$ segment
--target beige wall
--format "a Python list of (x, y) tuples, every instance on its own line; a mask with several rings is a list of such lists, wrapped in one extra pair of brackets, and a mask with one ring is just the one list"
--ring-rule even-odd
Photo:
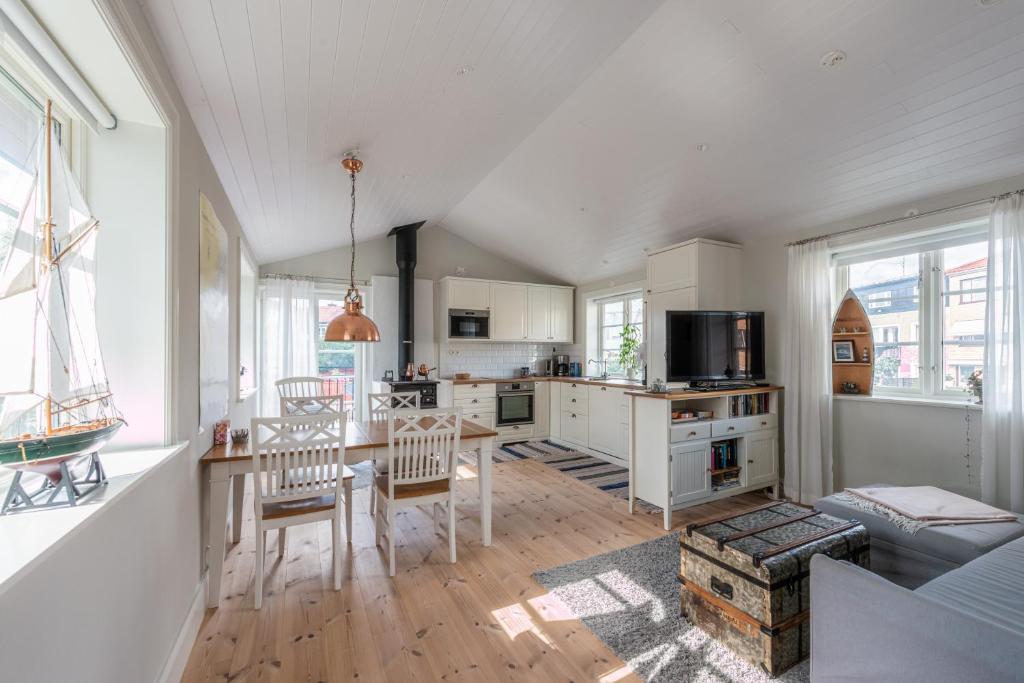
[[(435, 280), (451, 275), (488, 279), (530, 282), (545, 284), (565, 284), (520, 264), (506, 259), (474, 244), (438, 226), (426, 226), (419, 231), (416, 277)], [(267, 263), (260, 266), (261, 276), (270, 273), (301, 275), (317, 278), (348, 278), (351, 254), (349, 247), (342, 247), (297, 258)], [(356, 278), (367, 281), (372, 275), (397, 275), (394, 238), (384, 237), (357, 243)], [(462, 274), (456, 270), (460, 267), (466, 269)]]

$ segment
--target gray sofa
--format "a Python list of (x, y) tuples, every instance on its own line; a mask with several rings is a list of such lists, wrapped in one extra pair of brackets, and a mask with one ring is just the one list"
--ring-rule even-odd
[(813, 682), (898, 680), (902, 683), (985, 682), (1024, 681), (1024, 538), (1019, 538), (994, 549), (911, 590), (854, 565), (818, 555), (811, 560), (811, 677)]

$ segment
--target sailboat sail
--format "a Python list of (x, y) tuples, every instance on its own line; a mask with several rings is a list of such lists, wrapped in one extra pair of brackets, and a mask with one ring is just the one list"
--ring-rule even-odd
[(43, 152), (14, 236), (5, 254), (0, 255), (0, 317), (5, 323), (5, 334), (0, 336), (0, 429), (0, 439), (24, 434), (45, 433), (118, 417), (110, 401), (110, 393), (97, 333), (95, 315), (96, 261), (96, 238), (98, 222), (93, 218), (59, 145), (39, 145)]

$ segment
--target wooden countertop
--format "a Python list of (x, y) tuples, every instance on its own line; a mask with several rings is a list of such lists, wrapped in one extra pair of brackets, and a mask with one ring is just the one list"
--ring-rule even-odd
[(774, 385), (750, 388), (710, 391), (691, 391), (683, 390), (664, 393), (656, 393), (645, 391), (627, 391), (626, 395), (648, 398), (667, 400), (702, 399), (707, 398), (715, 398), (740, 395), (745, 395), (783, 391), (785, 387)]
[(531, 376), (527, 377), (503, 378), (495, 378), (475, 377), (463, 380), (461, 379), (441, 380), (450, 381), (455, 385), (491, 384), (511, 382), (555, 382), (602, 386), (630, 389), (642, 389), (643, 385), (638, 381), (633, 381), (622, 379), (613, 379), (604, 380), (579, 377), (557, 376)]
[[(345, 450), (354, 450), (378, 448), (386, 448), (388, 444), (388, 426), (386, 421), (347, 422)], [(242, 460), (251, 460), (250, 442), (239, 444), (214, 445), (201, 459), (201, 463), (207, 465), (212, 463)], [(467, 440), (498, 436), (497, 432), (467, 420), (463, 420), (460, 439)]]

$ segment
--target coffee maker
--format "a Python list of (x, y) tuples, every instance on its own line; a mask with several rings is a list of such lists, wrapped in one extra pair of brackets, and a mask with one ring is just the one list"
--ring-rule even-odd
[(565, 354), (557, 354), (553, 356), (554, 372), (554, 376), (569, 376), (569, 356)]

